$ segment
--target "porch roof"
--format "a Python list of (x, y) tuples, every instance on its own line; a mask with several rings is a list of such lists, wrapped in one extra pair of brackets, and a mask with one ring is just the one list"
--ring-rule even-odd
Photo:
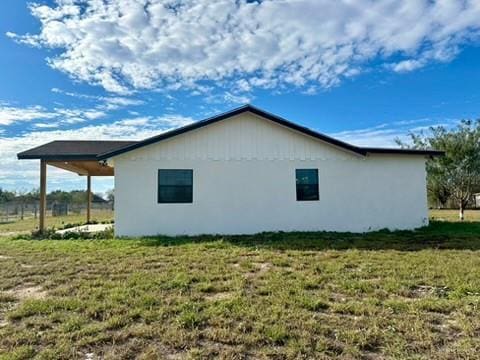
[(113, 168), (99, 162), (97, 156), (103, 153), (118, 150), (124, 147), (134, 145), (136, 141), (102, 141), (94, 140), (90, 141), (66, 140), (54, 141), (22, 152), (17, 155), (18, 159), (38, 159), (46, 161), (48, 165), (50, 165), (82, 175), (99, 176), (114, 176)]
[(62, 140), (58, 141), (53, 141), (48, 143), (22, 152), (17, 155), (19, 159), (32, 159), (55, 160), (96, 160), (98, 155), (103, 153), (120, 149), (137, 143), (136, 141), (120, 141), (86, 140)]

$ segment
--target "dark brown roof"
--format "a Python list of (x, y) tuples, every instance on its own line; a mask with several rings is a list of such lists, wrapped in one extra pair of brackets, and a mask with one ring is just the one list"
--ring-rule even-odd
[(98, 155), (107, 152), (116, 150), (137, 143), (134, 141), (99, 141), (95, 140), (91, 141), (62, 140), (58, 141), (55, 141), (27, 150), (18, 154), (18, 159), (34, 159), (57, 160), (96, 160)]
[(260, 116), (284, 126), (318, 139), (329, 144), (360, 155), (365, 156), (370, 153), (418, 155), (429, 156), (440, 156), (445, 154), (442, 151), (428, 150), (393, 149), (383, 148), (373, 148), (359, 147), (328, 136), (297, 124), (265, 111), (250, 105), (246, 105), (241, 107), (195, 123), (154, 136), (125, 147), (103, 153), (98, 156), (99, 161), (151, 144), (191, 131), (223, 120), (240, 114), (245, 112), (249, 112)]

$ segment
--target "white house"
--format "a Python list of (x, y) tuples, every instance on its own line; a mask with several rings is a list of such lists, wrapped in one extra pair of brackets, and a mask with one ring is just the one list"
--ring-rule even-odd
[(266, 231), (338, 231), (363, 232), (385, 228), (392, 229), (414, 229), (428, 224), (425, 163), (428, 157), (443, 154), (439, 151), (371, 148), (353, 146), (298, 125), (254, 107), (248, 105), (229, 112), (141, 141), (117, 146), (112, 150), (96, 154), (96, 160), (114, 168), (115, 184), (115, 233), (119, 236), (202, 234), (251, 234)]

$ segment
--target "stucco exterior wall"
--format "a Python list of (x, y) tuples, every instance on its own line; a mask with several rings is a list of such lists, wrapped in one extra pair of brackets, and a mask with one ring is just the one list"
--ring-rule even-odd
[[(426, 192), (425, 158), (421, 156), (395, 155), (374, 155), (362, 157), (334, 147), (251, 114), (243, 114), (174, 138), (114, 157), (115, 175), (115, 231), (118, 236), (201, 234), (250, 234), (265, 231), (311, 231), (318, 230), (362, 232), (385, 228), (394, 229), (412, 229), (428, 224)], [(157, 204), (157, 173), (162, 169), (193, 169), (193, 204)], [(318, 168), (320, 201), (296, 201), (295, 172), (296, 168)]]

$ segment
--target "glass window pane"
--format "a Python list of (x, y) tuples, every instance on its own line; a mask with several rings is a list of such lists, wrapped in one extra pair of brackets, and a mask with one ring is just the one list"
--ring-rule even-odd
[(162, 185), (192, 185), (192, 181), (193, 175), (192, 177), (193, 170), (179, 170), (175, 169), (173, 170), (159, 170), (159, 183)]
[(296, 172), (296, 180), (297, 184), (318, 184), (318, 170), (316, 169), (297, 169)]
[(297, 185), (297, 200), (319, 200), (318, 185)]
[(159, 191), (159, 202), (164, 203), (187, 202), (192, 202), (192, 186), (160, 186)]
[(167, 170), (158, 170), (158, 203), (191, 203), (193, 200), (193, 170), (171, 169)]
[(318, 172), (318, 169), (296, 169), (296, 189), (297, 201), (304, 201), (319, 200)]

